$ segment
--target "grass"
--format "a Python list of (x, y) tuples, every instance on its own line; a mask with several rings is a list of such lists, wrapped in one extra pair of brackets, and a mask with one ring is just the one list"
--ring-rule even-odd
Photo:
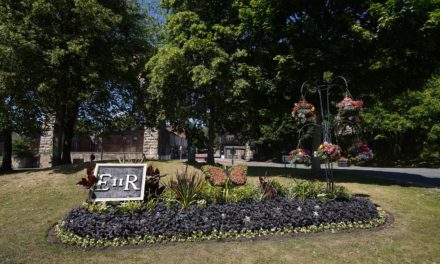
[[(51, 244), (46, 241), (47, 230), (70, 210), (85, 201), (87, 194), (74, 184), (85, 175), (84, 166), (74, 165), (51, 170), (16, 172), (0, 176), (0, 263), (98, 263), (102, 262), (111, 263), (257, 263), (423, 263), (440, 262), (440, 189), (400, 186), (388, 181), (370, 179), (366, 182), (364, 177), (357, 182), (357, 176), (339, 175), (338, 181), (356, 193), (368, 195), (375, 202), (394, 215), (395, 223), (383, 230), (342, 233), (323, 233), (316, 235), (268, 240), (234, 242), (184, 243), (161, 245), (133, 249), (101, 250), (84, 251), (76, 250), (67, 250)], [(284, 184), (291, 182), (291, 177), (306, 176), (304, 172), (291, 169), (262, 168), (249, 170), (250, 175), (264, 175), (265, 171)], [(184, 170), (184, 164), (174, 162), (153, 162), (164, 173), (173, 174), (177, 169)], [(254, 183), (258, 182), (258, 177), (250, 177), (250, 182)]]

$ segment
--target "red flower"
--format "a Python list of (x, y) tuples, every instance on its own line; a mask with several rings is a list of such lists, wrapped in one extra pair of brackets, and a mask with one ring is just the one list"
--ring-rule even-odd
[(354, 107), (358, 108), (362, 108), (364, 103), (363, 102), (362, 100), (357, 100), (359, 101), (352, 101), (351, 103)]

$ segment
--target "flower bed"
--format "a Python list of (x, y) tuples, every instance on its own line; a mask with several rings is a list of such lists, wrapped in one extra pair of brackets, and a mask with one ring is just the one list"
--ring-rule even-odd
[(175, 205), (168, 207), (160, 203), (153, 209), (143, 208), (139, 211), (124, 214), (114, 208), (104, 213), (94, 213), (82, 208), (73, 209), (56, 228), (57, 235), (64, 243), (82, 246), (113, 246), (171, 241), (183, 241), (204, 240), (237, 237), (254, 237), (272, 233), (311, 232), (343, 229), (355, 227), (364, 228), (374, 227), (384, 222), (384, 214), (375, 205), (365, 198), (356, 197), (345, 200), (329, 200), (321, 201), (314, 199), (307, 199), (303, 201), (278, 197), (271, 200), (265, 200), (240, 203), (210, 204), (202, 208), (192, 204), (185, 212)]

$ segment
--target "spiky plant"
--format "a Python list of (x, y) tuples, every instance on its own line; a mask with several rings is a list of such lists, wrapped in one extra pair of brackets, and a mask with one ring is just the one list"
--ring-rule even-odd
[(200, 195), (204, 182), (198, 174), (194, 172), (190, 174), (188, 172), (188, 166), (182, 174), (177, 170), (176, 175), (177, 181), (171, 180), (167, 187), (175, 193), (175, 201), (180, 204), (183, 210), (188, 209), (190, 205), (196, 203)]

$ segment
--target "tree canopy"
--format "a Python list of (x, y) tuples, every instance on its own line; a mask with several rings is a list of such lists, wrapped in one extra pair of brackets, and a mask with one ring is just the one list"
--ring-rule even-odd
[[(97, 0), (81, 1), (68, 0), (56, 1), (41, 0), (37, 1), (23, 0), (19, 1), (1, 1), (2, 12), (1, 24), (7, 25), (7, 33), (2, 41), (3, 51), (14, 51), (13, 64), (23, 63), (26, 67), (21, 72), (19, 66), (12, 70), (14, 75), (19, 82), (11, 83), (10, 88), (17, 89), (25, 81), (32, 80), (32, 84), (25, 88), (28, 92), (31, 90), (38, 94), (38, 102), (47, 120), (54, 121), (54, 136), (53, 165), (70, 162), (70, 148), (76, 121), (81, 108), (90, 117), (96, 105), (102, 104), (116, 91), (135, 94), (140, 89), (139, 76), (142, 68), (153, 49), (148, 38), (148, 16), (137, 1), (112, 0), (101, 1)], [(26, 54), (20, 50), (29, 47), (31, 51)], [(23, 40), (18, 46), (14, 39)], [(27, 73), (33, 73), (32, 77), (27, 77)]]
[[(197, 138), (198, 143), (206, 142), (209, 163), (213, 163), (214, 141), (219, 134), (232, 133), (253, 147), (256, 159), (273, 159), (295, 147), (297, 126), (291, 121), (290, 110), (299, 97), (301, 84), (307, 80), (325, 82), (325, 75), (343, 75), (348, 81), (351, 92), (358, 99), (363, 99), (366, 105), (363, 128), (365, 138), (373, 147), (381, 164), (425, 162), (438, 164), (438, 117), (440, 54), (440, 4), (439, 0), (369, 0), (365, 1), (331, 0), (319, 1), (291, 0), (165, 0), (146, 3), (134, 0), (55, 0), (2, 0), (0, 5), (0, 131), (8, 143), (12, 132), (24, 134), (40, 129), (43, 122), (54, 122), (53, 165), (70, 162), (70, 148), (73, 134), (79, 132), (103, 135), (112, 131), (143, 126), (171, 125), (178, 130), (185, 130), (189, 139)], [(10, 167), (10, 147), (7, 143), (3, 166)], [(331, 104), (335, 106), (344, 94), (332, 93)], [(387, 148), (374, 148), (385, 144)]]

